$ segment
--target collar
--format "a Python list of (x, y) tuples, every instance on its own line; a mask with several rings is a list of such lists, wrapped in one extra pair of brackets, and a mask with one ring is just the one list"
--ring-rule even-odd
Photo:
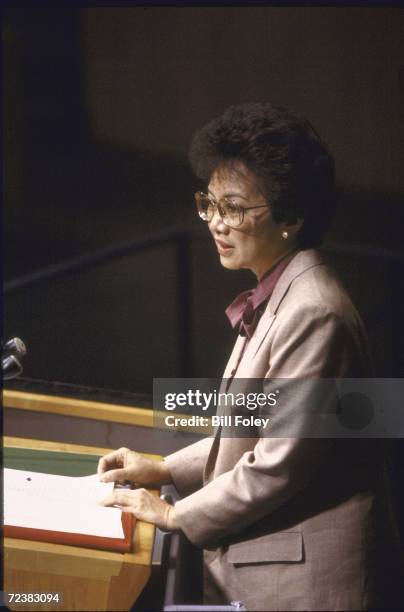
[(240, 334), (250, 338), (254, 332), (265, 306), (270, 298), (278, 281), (285, 269), (297, 254), (297, 250), (288, 253), (275, 263), (267, 272), (260, 281), (255, 289), (251, 290), (245, 291), (235, 298), (226, 310), (226, 314), (233, 328), (238, 328)]

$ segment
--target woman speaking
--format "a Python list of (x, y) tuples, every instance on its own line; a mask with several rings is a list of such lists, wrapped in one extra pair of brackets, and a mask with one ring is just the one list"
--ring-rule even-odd
[[(142, 485), (175, 484), (182, 497), (173, 508), (142, 489), (114, 493), (104, 504), (117, 504), (141, 518), (165, 529), (181, 529), (194, 544), (205, 549), (205, 601), (212, 604), (241, 600), (249, 610), (364, 610), (399, 606), (397, 591), (399, 584), (397, 544), (383, 472), (384, 462), (381, 441), (368, 439), (317, 438), (300, 435), (275, 436), (259, 427), (250, 429), (248, 437), (225, 435), (219, 426), (214, 436), (180, 450), (158, 464), (128, 449), (120, 449), (100, 459), (99, 474), (103, 480), (130, 480)], [(364, 327), (349, 297), (316, 251), (332, 219), (335, 200), (333, 160), (308, 120), (284, 108), (262, 103), (249, 103), (231, 107), (200, 130), (191, 144), (190, 159), (196, 176), (205, 181), (206, 189), (195, 194), (197, 213), (207, 225), (224, 268), (251, 270), (257, 280), (256, 288), (237, 297), (225, 312), (238, 337), (224, 374), (227, 391), (242, 378), (246, 392), (261, 380), (263, 386), (272, 379), (299, 380), (358, 378), (370, 376), (370, 364)], [(300, 410), (292, 393), (282, 409), (284, 419), (299, 420), (298, 432), (305, 431), (303, 421), (310, 411)]]

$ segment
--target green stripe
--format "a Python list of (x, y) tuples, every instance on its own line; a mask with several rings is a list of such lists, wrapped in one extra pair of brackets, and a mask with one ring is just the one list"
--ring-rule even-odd
[(70, 453), (51, 451), (3, 447), (3, 467), (52, 474), (70, 476), (84, 476), (96, 473), (98, 461), (100, 456), (75, 453)]

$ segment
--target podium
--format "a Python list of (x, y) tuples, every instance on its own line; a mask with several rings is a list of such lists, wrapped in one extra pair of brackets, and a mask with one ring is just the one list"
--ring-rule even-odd
[[(155, 526), (138, 520), (134, 531), (131, 553), (121, 553), (12, 538), (4, 538), (4, 592), (17, 594), (58, 593), (62, 601), (58, 603), (5, 603), (11, 610), (27, 610), (68, 611), (72, 610), (95, 611), (101, 610), (121, 611), (130, 610), (146, 584), (151, 572), (152, 554)], [(53, 456), (54, 472), (61, 473), (60, 466), (71, 462), (74, 467), (72, 475), (84, 475), (76, 472), (78, 466), (84, 462), (88, 474), (95, 470), (99, 456), (111, 451), (111, 448), (26, 438), (6, 435), (3, 440), (4, 446), (5, 466), (27, 468), (27, 460), (32, 471), (48, 471), (37, 467), (43, 457), (46, 462)], [(32, 419), (41, 414), (41, 397), (12, 391), (4, 391), (5, 408), (28, 410)], [(86, 406), (86, 419), (91, 419), (91, 409), (95, 420), (102, 419), (96, 405)], [(80, 421), (80, 415), (75, 412), (69, 400), (69, 413)], [(56, 397), (51, 398), (56, 408), (61, 405)], [(125, 418), (128, 423), (128, 409), (124, 407)], [(147, 453), (150, 457), (159, 458), (158, 456)], [(50, 405), (45, 403), (47, 413)], [(157, 496), (159, 491), (152, 491)]]

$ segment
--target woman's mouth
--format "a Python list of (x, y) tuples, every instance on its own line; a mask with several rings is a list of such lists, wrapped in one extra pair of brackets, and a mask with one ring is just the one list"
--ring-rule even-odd
[(219, 254), (226, 255), (224, 254), (229, 254), (230, 252), (234, 247), (231, 245), (221, 240), (215, 239), (215, 240)]

